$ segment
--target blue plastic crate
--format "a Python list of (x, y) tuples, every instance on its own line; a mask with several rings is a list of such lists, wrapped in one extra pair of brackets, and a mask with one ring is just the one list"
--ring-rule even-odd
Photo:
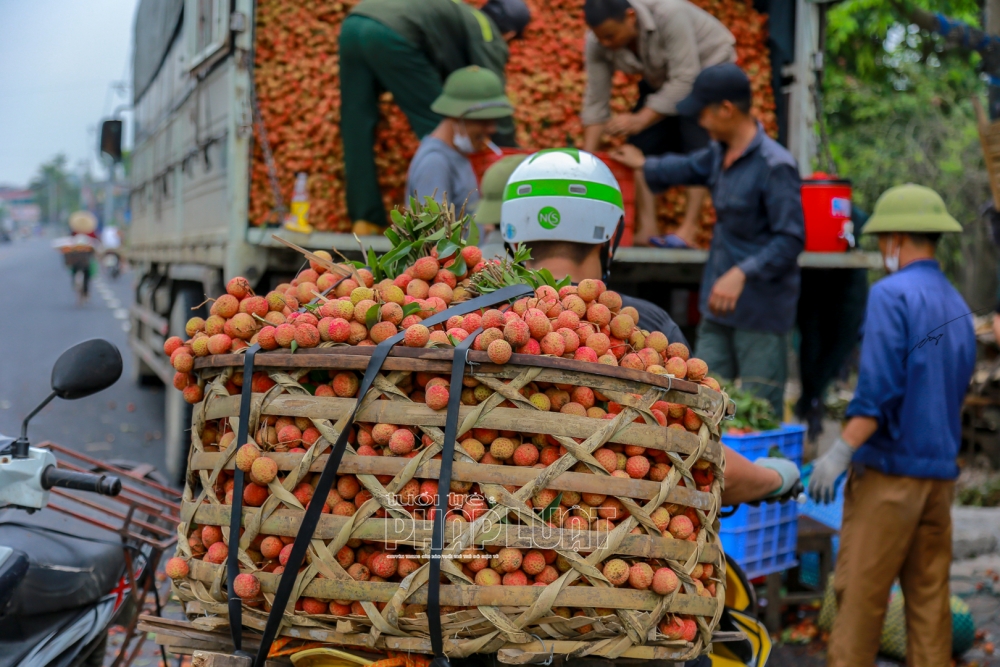
[[(732, 516), (721, 519), (720, 538), (724, 551), (742, 567), (750, 579), (785, 570), (797, 564), (797, 533), (798, 505), (794, 500), (781, 503), (763, 503), (758, 507), (743, 505)], [(805, 427), (786, 423), (781, 429), (745, 435), (722, 435), (722, 442), (752, 461), (758, 458), (768, 456), (776, 449), (783, 456), (801, 466)]]
[(720, 538), (724, 552), (740, 565), (750, 579), (787, 569), (797, 564), (797, 504), (793, 501), (782, 503), (762, 503), (758, 508), (743, 504), (735, 514), (721, 520)]
[[(800, 507), (800, 512), (823, 524), (840, 531), (843, 515), (844, 495), (846, 484), (846, 473), (837, 480), (835, 496), (832, 502), (827, 504), (817, 503), (810, 498)], [(813, 464), (803, 467), (803, 483), (807, 488)]]

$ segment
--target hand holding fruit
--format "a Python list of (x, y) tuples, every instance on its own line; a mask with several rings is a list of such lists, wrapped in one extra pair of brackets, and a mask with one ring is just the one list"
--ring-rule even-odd
[(625, 144), (611, 151), (611, 157), (626, 166), (635, 170), (640, 170), (644, 168), (646, 157), (639, 148), (630, 144)]

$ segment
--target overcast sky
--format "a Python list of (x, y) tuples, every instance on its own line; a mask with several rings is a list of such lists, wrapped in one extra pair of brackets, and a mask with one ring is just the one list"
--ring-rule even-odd
[(95, 158), (97, 138), (87, 130), (97, 126), (101, 118), (132, 98), (129, 90), (123, 97), (111, 89), (110, 83), (126, 80), (131, 87), (131, 34), (137, 0), (0, 0), (0, 185), (26, 185), (40, 164), (63, 152), (75, 170), (80, 160)]

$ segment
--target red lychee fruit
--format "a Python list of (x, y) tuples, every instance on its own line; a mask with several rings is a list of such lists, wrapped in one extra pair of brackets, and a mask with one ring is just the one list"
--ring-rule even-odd
[(337, 492), (340, 497), (346, 500), (350, 500), (354, 498), (361, 488), (359, 481), (352, 475), (339, 477), (337, 483)]
[(693, 432), (697, 432), (700, 428), (702, 424), (701, 418), (692, 410), (689, 407), (685, 412), (683, 419), (683, 425), (686, 430)]
[(171, 363), (173, 367), (177, 372), (186, 373), (190, 373), (193, 369), (194, 363), (194, 359), (193, 355), (185, 352), (176, 352), (171, 359)]
[(421, 324), (414, 324), (406, 329), (404, 340), (404, 345), (410, 347), (423, 347), (427, 345), (430, 333), (428, 328)]
[(650, 463), (646, 456), (633, 456), (628, 458), (626, 464), (625, 471), (632, 479), (643, 479), (648, 473), (650, 469)]
[(368, 567), (373, 575), (387, 579), (393, 576), (397, 573), (397, 568), (398, 560), (385, 553), (379, 553), (369, 559)]
[(610, 290), (606, 290), (601, 293), (598, 298), (598, 302), (606, 307), (613, 312), (618, 312), (622, 307), (622, 300), (620, 295), (616, 292)]
[(602, 291), (600, 288), (599, 281), (591, 279), (584, 279), (579, 284), (577, 288), (577, 295), (585, 302), (591, 302), (596, 300)]
[(522, 320), (516, 319), (512, 319), (505, 324), (503, 331), (504, 339), (513, 347), (520, 347), (526, 344), (529, 340), (531, 336), (531, 332), (527, 323)]
[(357, 581), (367, 581), (370, 579), (371, 575), (369, 568), (359, 563), (354, 563), (348, 568), (347, 572), (351, 577)]
[(278, 536), (267, 536), (261, 541), (260, 548), (260, 552), (265, 558), (272, 559), (277, 558), (284, 547), (284, 544)]
[(606, 448), (600, 448), (593, 453), (593, 456), (602, 467), (610, 473), (618, 469), (617, 464), (617, 456), (614, 452)]
[(663, 355), (665, 358), (678, 357), (686, 362), (690, 357), (689, 349), (682, 343), (676, 342), (668, 345)]
[(591, 303), (587, 309), (586, 320), (600, 327), (603, 327), (609, 324), (611, 319), (611, 312), (605, 305), (598, 303)]
[(629, 571), (629, 584), (633, 589), (642, 590), (648, 589), (652, 583), (654, 575), (652, 567), (645, 562), (633, 564)]
[(686, 378), (687, 372), (687, 364), (681, 357), (671, 357), (665, 362), (664, 367), (667, 373), (672, 375), (677, 378), (682, 379)]
[(543, 554), (537, 550), (531, 550), (526, 553), (522, 559), (522, 569), (524, 573), (530, 576), (535, 576), (541, 573), (547, 565)]
[(519, 548), (505, 547), (498, 552), (497, 557), (500, 571), (507, 573), (513, 572), (520, 569), (522, 561), (522, 554)]
[(672, 593), (677, 589), (679, 582), (678, 578), (671, 568), (663, 567), (656, 570), (653, 576), (651, 587), (653, 591), (660, 595), (668, 595)]
[(377, 344), (381, 343), (397, 334), (397, 327), (392, 321), (382, 321), (373, 326), (370, 333), (372, 340)]
[(253, 292), (249, 282), (246, 278), (237, 276), (231, 279), (227, 284), (226, 290), (229, 295), (231, 295), (237, 299), (242, 299)]
[(265, 503), (269, 494), (268, 487), (251, 482), (245, 486), (243, 494), (243, 500), (244, 504), (250, 507), (260, 507)]
[(623, 586), (629, 579), (630, 569), (627, 563), (623, 560), (617, 558), (609, 560), (604, 564), (603, 573), (606, 579), (614, 586)]
[(670, 518), (669, 511), (663, 506), (656, 508), (650, 513), (650, 518), (656, 526), (661, 532), (668, 529)]
[(260, 450), (254, 443), (246, 443), (240, 447), (237, 451), (235, 459), (235, 466), (244, 472), (250, 472), (252, 465), (260, 455)]
[(251, 467), (250, 476), (253, 482), (262, 486), (266, 486), (277, 476), (278, 468), (277, 464), (272, 458), (265, 456), (261, 456), (254, 461)]
[(404, 456), (413, 451), (415, 444), (415, 439), (413, 433), (406, 429), (398, 429), (392, 435), (389, 440), (389, 448), (392, 453), (398, 456)]
[(254, 574), (248, 573), (241, 573), (234, 578), (233, 583), (233, 590), (237, 596), (244, 600), (254, 600), (260, 595), (261, 589), (260, 582)]
[(415, 262), (413, 266), (413, 274), (415, 278), (428, 282), (432, 281), (436, 276), (441, 267), (437, 259), (433, 257), (422, 257)]
[(449, 397), (449, 389), (441, 385), (428, 386), (425, 393), (425, 402), (432, 410), (441, 410), (447, 408)]
[(708, 366), (703, 360), (695, 358), (691, 358), (687, 360), (687, 379), (697, 382), (705, 378), (708, 372)]
[(694, 528), (692, 521), (687, 517), (683, 515), (678, 515), (671, 518), (668, 529), (671, 535), (677, 539), (686, 539), (692, 535)]
[(215, 564), (221, 564), (225, 562), (228, 555), (228, 548), (226, 544), (220, 541), (213, 544), (209, 547), (204, 557), (204, 561)]
[(586, 346), (578, 347), (574, 353), (574, 360), (580, 361), (584, 361), (593, 363), (597, 363), (599, 355), (597, 355), (595, 350)]
[(512, 572), (505, 573), (502, 578), (502, 585), (507, 586), (527, 586), (529, 583), (527, 575), (522, 570), (516, 570)]
[(495, 459), (502, 460), (510, 459), (514, 454), (516, 447), (514, 441), (508, 438), (503, 438), (501, 437), (494, 439), (490, 446), (490, 453)]
[(502, 585), (502, 579), (500, 573), (488, 567), (486, 567), (475, 574), (474, 583), (479, 586), (491, 586)]
[(525, 443), (520, 445), (515, 449), (512, 457), (513, 462), (516, 466), (529, 467), (534, 465), (539, 460), (539, 452), (536, 446), (530, 443)]
[(166, 561), (164, 568), (166, 576), (174, 580), (186, 578), (189, 574), (190, 571), (188, 563), (184, 558), (178, 557), (172, 557)]
[(683, 627), (680, 639), (689, 642), (693, 642), (697, 636), (698, 630), (695, 620), (690, 618), (682, 619)]
[(667, 616), (659, 624), (659, 632), (663, 633), (668, 640), (680, 640), (684, 632), (684, 623), (678, 616)]
[(170, 356), (178, 349), (183, 346), (183, 340), (177, 336), (172, 336), (167, 338), (163, 346), (163, 350), (166, 355)]
[(223, 541), (223, 534), (219, 526), (204, 526), (201, 531), (201, 535), (202, 543), (205, 547), (209, 547), (214, 544)]
[(562, 335), (557, 332), (549, 332), (542, 337), (539, 344), (542, 354), (560, 357), (565, 353), (565, 342)]
[(331, 384), (335, 394), (339, 397), (346, 397), (348, 398), (355, 397), (360, 387), (359, 381), (356, 375), (352, 372), (340, 372), (335, 375)]
[(513, 351), (510, 344), (507, 340), (499, 339), (491, 342), (487, 349), (488, 356), (493, 363), (498, 364), (506, 364), (510, 359)]

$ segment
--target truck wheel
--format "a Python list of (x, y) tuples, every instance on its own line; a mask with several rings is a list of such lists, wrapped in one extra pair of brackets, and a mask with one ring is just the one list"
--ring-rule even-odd
[[(166, 445), (165, 456), (168, 477), (174, 482), (182, 483), (186, 471), (188, 454), (190, 445), (190, 432), (193, 407), (184, 400), (181, 393), (169, 385), (165, 390), (165, 437)], [(190, 310), (202, 300), (194, 289), (182, 289), (177, 292), (171, 310), (169, 321), (169, 335), (178, 335), (186, 339), (185, 325), (189, 318), (198, 313)]]

